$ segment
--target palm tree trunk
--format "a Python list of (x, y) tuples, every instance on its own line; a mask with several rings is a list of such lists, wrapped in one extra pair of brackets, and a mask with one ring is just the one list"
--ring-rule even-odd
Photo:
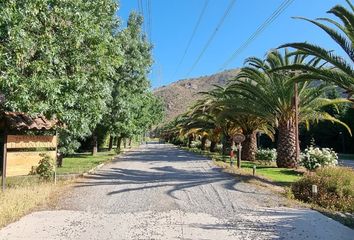
[(257, 150), (257, 142), (256, 131), (253, 131), (253, 132), (245, 134), (245, 140), (242, 144), (242, 158), (243, 160), (254, 161)]
[(201, 140), (201, 150), (205, 150), (206, 149), (206, 145), (207, 137), (205, 136), (203, 136)]
[(295, 130), (295, 125), (294, 121), (288, 120), (290, 121), (283, 121), (279, 122), (278, 132), (277, 153), (277, 158), (276, 162), (278, 167), (285, 167), (289, 168), (296, 167), (298, 163), (297, 164), (296, 155)]
[(188, 148), (191, 148), (191, 145), (193, 140), (193, 136), (191, 135), (189, 135), (188, 138)]
[(211, 141), (210, 148), (210, 152), (216, 152), (217, 142), (215, 141)]
[(222, 154), (225, 155), (229, 155), (232, 147), (233, 142), (230, 136), (227, 135), (223, 137), (222, 150)]

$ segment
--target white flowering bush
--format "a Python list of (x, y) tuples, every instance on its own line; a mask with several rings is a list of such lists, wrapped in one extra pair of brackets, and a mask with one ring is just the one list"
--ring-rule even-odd
[(197, 141), (199, 140), (195, 141), (192, 141), (191, 143), (191, 147), (194, 148), (200, 148), (201, 144), (201, 141)]
[(331, 149), (327, 148), (323, 148), (321, 149), (317, 147), (309, 146), (311, 147), (306, 148), (304, 152), (301, 155), (301, 163), (306, 169), (310, 170), (314, 170), (320, 167), (327, 166), (334, 166), (338, 164), (338, 157), (336, 153)]
[(258, 149), (256, 153), (256, 160), (260, 161), (261, 162), (267, 164), (271, 164), (271, 162), (275, 161), (277, 157), (277, 154), (276, 149)]

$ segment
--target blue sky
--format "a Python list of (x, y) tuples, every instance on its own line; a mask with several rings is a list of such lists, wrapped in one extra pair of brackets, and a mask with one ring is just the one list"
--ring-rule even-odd
[[(155, 63), (152, 68), (150, 76), (153, 88), (168, 84), (177, 80), (208, 75), (218, 72), (232, 54), (275, 10), (284, 0), (237, 0), (206, 52), (192, 72), (187, 74), (222, 17), (231, 0), (210, 0), (203, 18), (188, 52), (181, 66), (176, 73), (177, 66), (181, 59), (204, 4), (205, 0), (151, 0), (151, 40), (154, 46), (153, 54)], [(246, 58), (252, 56), (263, 57), (268, 50), (287, 42), (304, 41), (315, 43), (328, 49), (340, 51), (334, 42), (323, 32), (313, 25), (304, 21), (292, 19), (291, 16), (304, 16), (310, 18), (331, 16), (325, 12), (337, 4), (346, 4), (344, 0), (296, 0), (270, 25), (240, 54), (225, 68), (229, 69), (241, 67)], [(120, 0), (120, 9), (118, 14), (124, 25), (129, 14), (133, 10), (138, 11), (138, 0)], [(145, 6), (144, 13), (147, 18), (147, 0), (142, 0)]]

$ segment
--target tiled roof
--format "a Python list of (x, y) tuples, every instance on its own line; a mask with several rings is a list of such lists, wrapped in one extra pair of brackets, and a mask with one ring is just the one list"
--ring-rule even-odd
[(58, 124), (58, 120), (49, 120), (45, 117), (41, 115), (34, 117), (22, 112), (4, 112), (4, 115), (5, 125), (8, 129), (21, 130), (48, 130), (52, 129)]

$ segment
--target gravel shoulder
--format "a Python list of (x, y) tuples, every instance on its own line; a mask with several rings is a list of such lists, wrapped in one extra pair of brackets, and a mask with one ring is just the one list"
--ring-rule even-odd
[(0, 239), (163, 239), (308, 239), (352, 239), (354, 235), (353, 230), (313, 210), (289, 208), (285, 206), (285, 199), (264, 188), (242, 182), (214, 166), (210, 160), (181, 150), (169, 145), (151, 144), (130, 152), (111, 163), (106, 165), (94, 174), (89, 175), (77, 181), (71, 190), (62, 199), (56, 209), (52, 210), (35, 212), (0, 230)]

